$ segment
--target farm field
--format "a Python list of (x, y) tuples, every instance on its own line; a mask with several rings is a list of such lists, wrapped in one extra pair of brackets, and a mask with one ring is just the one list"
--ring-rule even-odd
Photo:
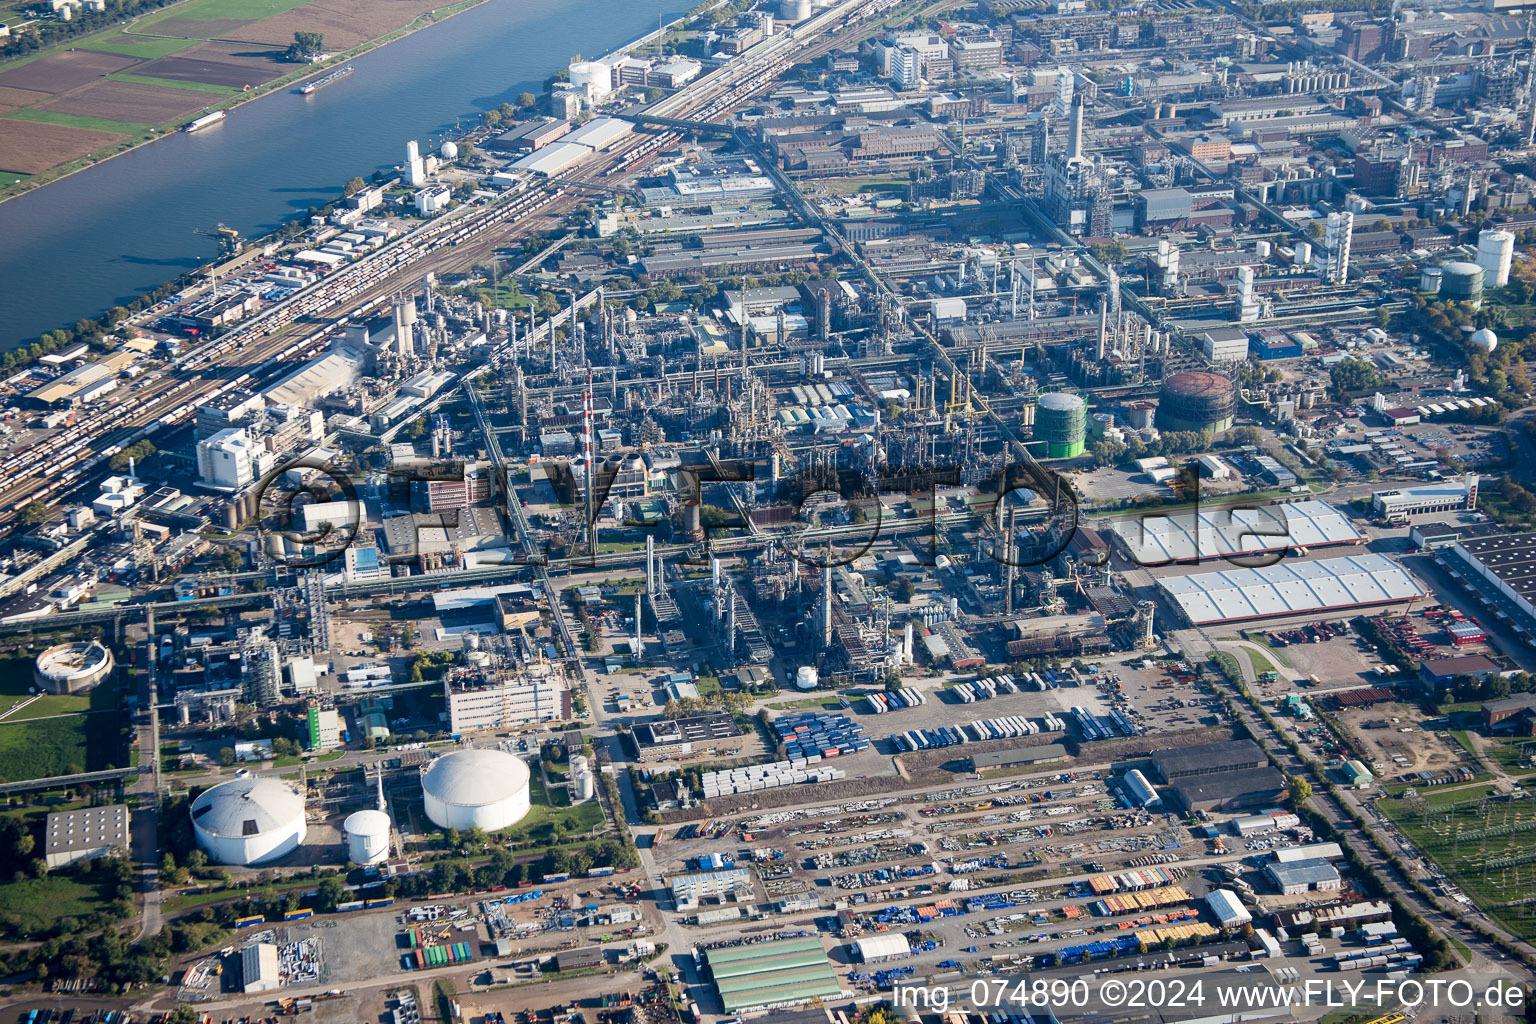
[(354, 49), (412, 25), (429, 12), (452, 13), (459, 7), (444, 8), (438, 0), (187, 0), (128, 24), (81, 37), (0, 70), (0, 173), (9, 172), (0, 190), (20, 185), (29, 177), (62, 173), (185, 123), (211, 109), (230, 104), (243, 94), (303, 77), (317, 69), (283, 59), (297, 31), (320, 32), (330, 53)]
[(1416, 797), (1380, 800), (1377, 806), (1474, 901), (1515, 935), (1528, 941), (1536, 935), (1536, 846), (1536, 799), (1489, 796), (1487, 786), (1476, 785), (1464, 788), (1419, 790)]
[(119, 133), (87, 130), (56, 125), (0, 117), (0, 171), (11, 171), (29, 175), (42, 173), (56, 166), (87, 155), (124, 140), (127, 136)]

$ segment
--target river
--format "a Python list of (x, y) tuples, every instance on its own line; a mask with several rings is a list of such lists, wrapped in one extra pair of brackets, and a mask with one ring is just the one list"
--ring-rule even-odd
[(466, 129), (484, 112), (527, 91), (541, 95), (543, 81), (576, 56), (599, 57), (656, 28), (658, 15), (677, 16), (679, 0), (493, 0), (351, 61), (356, 73), (306, 97), (284, 89), (231, 110), (225, 123), (191, 134), (177, 133), (0, 204), (0, 351), (29, 342), (42, 333), (90, 316), (207, 262), (218, 254), (215, 239), (198, 234), (222, 223), (251, 238), (265, 234), (296, 212), (335, 200), (344, 181), (402, 163), (407, 140), (418, 138), (425, 153), (460, 121)]

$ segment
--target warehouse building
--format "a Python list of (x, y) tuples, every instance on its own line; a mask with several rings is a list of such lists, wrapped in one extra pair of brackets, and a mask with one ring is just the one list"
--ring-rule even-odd
[(1264, 870), (1282, 895), (1294, 895), (1311, 891), (1336, 891), (1342, 888), (1342, 879), (1337, 869), (1323, 858), (1293, 862), (1271, 862)]
[(1530, 733), (1532, 721), (1536, 721), (1536, 693), (1519, 693), (1509, 697), (1485, 702), (1481, 708), (1483, 725), (1490, 729), (1511, 730)]
[(597, 945), (570, 950), (564, 950), (555, 954), (556, 969), (561, 972), (589, 969), (602, 966), (606, 963), (605, 951)]
[(705, 955), (710, 974), (726, 1014), (733, 1014), (841, 997), (844, 991), (818, 938), (812, 935), (706, 951)]
[(242, 986), (244, 992), (250, 993), (271, 991), (281, 986), (281, 980), (277, 945), (270, 943), (257, 943), (244, 948), (241, 954)]
[(706, 900), (739, 902), (751, 899), (753, 894), (751, 873), (742, 867), (722, 870), (698, 872), (675, 876), (668, 880), (673, 903), (679, 911), (694, 910)]
[(1475, 510), (1477, 505), (1478, 476), (1469, 475), (1462, 480), (1448, 481), (1426, 486), (1379, 491), (1372, 494), (1372, 512), (1392, 523), (1401, 522), (1412, 516), (1458, 510)]
[(1268, 763), (1264, 753), (1251, 739), (1240, 739), (1159, 751), (1152, 756), (1153, 763), (1162, 778), (1169, 783), (1181, 778), (1233, 771), (1259, 768)]
[(1227, 889), (1218, 889), (1209, 893), (1206, 897), (1207, 904), (1220, 926), (1224, 928), (1239, 928), (1252, 922), (1252, 914), (1244, 907), (1236, 893)]
[(1068, 756), (1067, 748), (1058, 742), (1029, 747), (980, 752), (971, 756), (972, 771), (980, 772), (995, 768), (1019, 765), (1046, 763), (1062, 760)]
[(1320, 842), (1279, 849), (1275, 853), (1275, 860), (1280, 863), (1294, 863), (1309, 860), (1325, 860), (1329, 861), (1343, 859), (1344, 854), (1340, 846), (1333, 842)]
[[(1459, 539), (1450, 549), (1452, 556), (1474, 575), (1475, 580), (1491, 587), (1503, 595), (1529, 616), (1536, 618), (1536, 533), (1507, 534)], [(1453, 570), (1463, 568), (1453, 563)]]
[(1322, 547), (1362, 543), (1364, 539), (1343, 513), (1323, 501), (1307, 501), (1245, 509), (1227, 509), (1117, 521), (1112, 527), (1113, 537), (1126, 556), (1143, 566), (1213, 560), (1236, 555), (1257, 555), (1282, 552), (1294, 547), (1311, 550)]
[(594, 152), (590, 147), (571, 142), (560, 141), (551, 144), (514, 162), (511, 166), (511, 170), (547, 176), (554, 176), (571, 167)]
[(1234, 811), (1270, 805), (1279, 801), (1286, 790), (1285, 778), (1271, 766), (1182, 777), (1171, 783), (1169, 789), (1176, 803), (1190, 813), (1221, 811)]
[(1331, 611), (1340, 611), (1406, 602), (1424, 595), (1402, 567), (1385, 556), (1373, 553), (1311, 562), (1284, 562), (1259, 568), (1247, 568), (1159, 579), (1158, 585), (1167, 601), (1192, 625), (1209, 625)]
[(910, 957), (913, 953), (910, 943), (904, 935), (898, 932), (888, 932), (860, 938), (849, 946), (857, 961), (868, 964), (890, 959)]
[(1420, 674), (1425, 683), (1433, 688), (1449, 685), (1460, 675), (1468, 675), (1480, 681), (1499, 673), (1499, 666), (1485, 655), (1459, 655), (1446, 658), (1428, 659), (1421, 662)]
[(45, 864), (50, 869), (60, 868), (77, 861), (101, 858), (128, 851), (130, 819), (128, 806), (110, 805), (50, 813), (45, 821)]
[(639, 758), (643, 761), (659, 760), (680, 755), (714, 751), (726, 746), (739, 747), (741, 731), (729, 714), (722, 712), (710, 712), (673, 720), (661, 720), (636, 726), (631, 733)]

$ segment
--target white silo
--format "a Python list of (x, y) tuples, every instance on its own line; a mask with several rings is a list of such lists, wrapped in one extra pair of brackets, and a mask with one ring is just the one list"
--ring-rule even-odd
[(499, 750), (466, 748), (438, 758), (423, 772), (421, 780), (426, 814), (438, 827), (465, 830), (477, 827), (489, 832), (506, 828), (524, 817), (530, 809), (528, 766), (519, 758)]
[(1484, 271), (1484, 288), (1496, 288), (1508, 286), (1515, 242), (1515, 236), (1512, 232), (1501, 229), (1488, 229), (1480, 232), (1478, 240), (1476, 262)]
[(594, 797), (595, 781), (593, 773), (589, 771), (584, 771), (573, 775), (573, 800), (577, 802), (585, 802), (590, 800)]
[(360, 865), (372, 865), (381, 863), (388, 858), (391, 822), (387, 813), (371, 809), (358, 811), (348, 816), (343, 824), (347, 844), (349, 860)]
[(581, 61), (571, 64), (568, 70), (570, 86), (582, 90), (590, 100), (596, 100), (609, 94), (612, 90), (613, 69), (610, 65), (593, 61)]
[(779, 20), (796, 23), (806, 20), (811, 16), (811, 0), (782, 0), (779, 10)]
[(419, 187), (425, 184), (426, 179), (425, 166), (419, 151), (419, 146), (417, 140), (410, 140), (407, 145), (404, 169), (408, 184), (413, 187)]
[(241, 770), (235, 779), (212, 787), (200, 795), (191, 805), (191, 817), (198, 845), (217, 863), (247, 866), (274, 860), (296, 850), (307, 833), (304, 799), (290, 785), (275, 778), (254, 777)]
[(572, 775), (590, 771), (589, 759), (585, 755), (579, 754), (572, 754), (569, 760), (569, 770)]

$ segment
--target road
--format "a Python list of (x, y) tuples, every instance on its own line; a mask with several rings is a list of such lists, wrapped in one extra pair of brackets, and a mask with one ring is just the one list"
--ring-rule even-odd
[[(1471, 969), (1514, 975), (1529, 985), (1533, 979), (1532, 972), (1508, 960), (1507, 953), (1472, 930), (1447, 900), (1427, 901), (1413, 888), (1384, 851), (1391, 848), (1381, 828), (1368, 822), (1382, 820), (1372, 806), (1362, 803), (1357, 792), (1342, 790), (1344, 797), (1369, 825), (1363, 831), (1327, 787), (1327, 780), (1319, 776), (1306, 762), (1292, 753), (1282, 737), (1230, 683), (1218, 682), (1217, 686), (1231, 699), (1244, 725), (1287, 777), (1309, 780), (1314, 791), (1308, 806), (1325, 818), (1363, 859), (1371, 871), (1402, 903), (1422, 916), (1436, 931), (1463, 944), (1472, 954)], [(1204, 663), (1207, 651), (1232, 645), (1212, 641), (1202, 630), (1176, 630), (1169, 638), (1193, 663)], [(1481, 925), (1502, 935), (1506, 941), (1531, 950), (1478, 912)], [(1247, 681), (1252, 677), (1251, 666), (1237, 658)]]

